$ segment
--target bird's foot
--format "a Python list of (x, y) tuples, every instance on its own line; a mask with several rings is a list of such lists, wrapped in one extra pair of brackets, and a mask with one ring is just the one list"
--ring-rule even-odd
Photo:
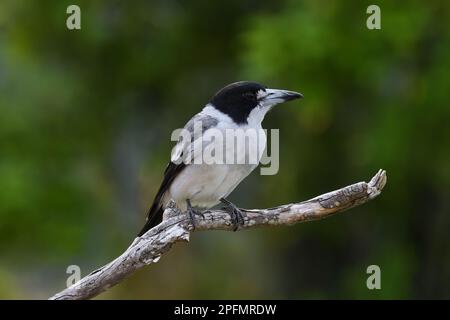
[(186, 200), (187, 206), (187, 212), (194, 230), (196, 229), (197, 224), (195, 216), (200, 216), (204, 219), (205, 218), (203, 213), (200, 210), (193, 208), (189, 199)]
[(231, 221), (234, 227), (233, 231), (237, 231), (238, 227), (243, 225), (244, 223), (244, 215), (242, 211), (230, 201), (224, 198), (219, 199), (225, 206), (223, 209), (227, 211), (230, 215)]

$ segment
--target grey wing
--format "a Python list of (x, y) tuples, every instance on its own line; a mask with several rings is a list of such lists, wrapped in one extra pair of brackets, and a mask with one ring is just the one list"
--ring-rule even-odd
[[(171, 158), (171, 162), (176, 163), (193, 163), (196, 156), (198, 156), (197, 151), (201, 152), (201, 150), (196, 150), (193, 148), (198, 146), (194, 143), (196, 140), (201, 139), (202, 134), (209, 129), (216, 127), (218, 123), (217, 119), (209, 115), (198, 113), (188, 121), (184, 128), (179, 132), (178, 141), (175, 147), (173, 148)], [(204, 142), (197, 145), (204, 147)]]

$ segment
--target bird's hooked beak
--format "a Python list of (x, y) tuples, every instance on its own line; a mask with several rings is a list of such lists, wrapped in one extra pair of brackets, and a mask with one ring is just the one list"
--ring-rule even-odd
[(303, 95), (300, 93), (292, 91), (276, 89), (267, 89), (259, 95), (258, 100), (260, 105), (264, 107), (269, 107), (292, 100), (296, 99), (303, 98)]

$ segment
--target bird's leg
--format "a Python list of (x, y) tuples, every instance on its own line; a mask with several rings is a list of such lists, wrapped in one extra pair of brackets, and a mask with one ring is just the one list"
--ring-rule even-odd
[(195, 215), (199, 215), (200, 216), (204, 219), (205, 218), (202, 212), (192, 207), (190, 199), (188, 199), (186, 200), (187, 206), (187, 212), (188, 214), (194, 229), (195, 231), (196, 226), (196, 222)]
[(224, 210), (226, 210), (229, 214), (231, 218), (231, 221), (234, 227), (233, 231), (236, 231), (241, 224), (241, 227), (244, 223), (244, 215), (242, 211), (230, 201), (224, 198), (220, 198), (220, 201), (225, 205)]

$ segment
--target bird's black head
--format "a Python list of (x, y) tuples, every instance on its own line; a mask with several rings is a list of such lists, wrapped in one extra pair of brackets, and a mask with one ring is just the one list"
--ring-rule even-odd
[(216, 93), (212, 98), (210, 102), (215, 108), (231, 117), (238, 124), (246, 123), (250, 112), (257, 107), (261, 109), (263, 116), (273, 105), (301, 97), (303, 96), (298, 93), (290, 91), (273, 89), (269, 89), (259, 83), (247, 81), (241, 81), (227, 85)]
[(251, 110), (256, 107), (258, 103), (257, 99), (258, 91), (264, 91), (267, 89), (262, 85), (255, 82), (242, 81), (230, 84), (218, 91), (213, 97), (210, 102), (215, 108), (228, 115), (237, 123), (245, 123)]

